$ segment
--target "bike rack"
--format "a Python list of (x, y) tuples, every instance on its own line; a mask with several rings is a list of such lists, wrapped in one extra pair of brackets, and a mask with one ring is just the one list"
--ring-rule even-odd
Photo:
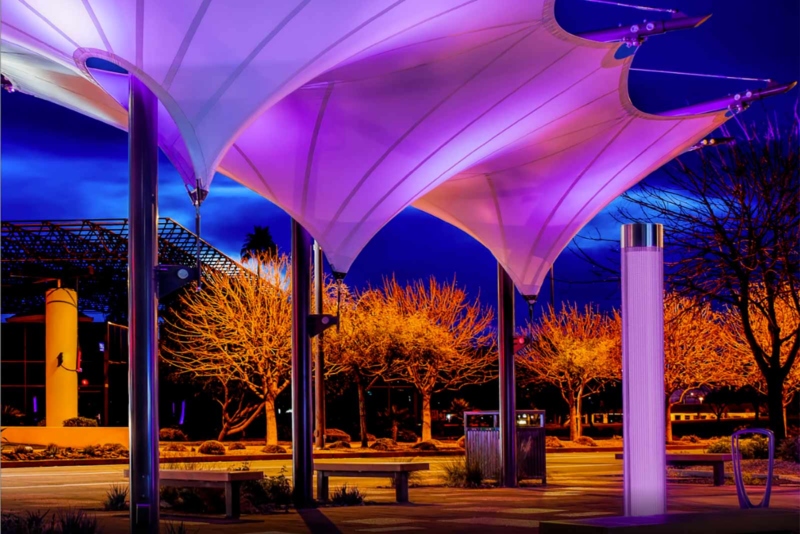
[[(771, 491), (774, 463), (774, 457), (775, 439), (772, 431), (764, 429), (742, 429), (733, 433), (731, 437), (731, 447), (734, 476), (740, 508), (744, 509), (757, 508), (768, 508)], [(741, 457), (739, 443), (740, 436), (744, 434), (758, 434), (766, 436), (768, 440), (769, 451), (768, 476), (766, 483), (764, 496), (759, 504), (753, 504), (748, 498), (744, 484), (741, 466)]]

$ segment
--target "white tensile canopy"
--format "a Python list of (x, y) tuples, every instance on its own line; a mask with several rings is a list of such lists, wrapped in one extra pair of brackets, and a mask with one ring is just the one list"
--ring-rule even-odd
[(193, 2), (148, 2), (142, 11), (136, 1), (48, 2), (10, 0), (3, 4), (2, 71), (20, 89), (121, 127), (126, 127), (127, 76), (86, 67), (90, 56), (111, 60), (143, 79), (160, 99), (159, 143), (189, 186), (207, 189), (216, 168), (282, 207), (319, 241), (335, 271), (346, 273), (359, 252), (380, 228), (411, 203), (467, 231), (492, 251), (524, 295), (536, 295), (549, 265), (578, 230), (616, 196), (724, 122), (723, 112), (683, 117), (662, 117), (640, 113), (628, 100), (626, 83), (632, 56), (625, 45), (594, 42), (568, 34), (556, 24), (551, 0), (508, 0), (501, 11), (491, 0), (426, 2), (337, 2), (335, 11), (329, 3), (272, 2), (262, 18), (229, 3)]

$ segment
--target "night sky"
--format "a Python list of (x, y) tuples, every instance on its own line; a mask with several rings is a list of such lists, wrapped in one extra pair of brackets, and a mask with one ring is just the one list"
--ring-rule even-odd
[[(2, 220), (39, 219), (86, 219), (127, 217), (127, 134), (31, 96), (2, 92)], [(710, 20), (697, 29), (654, 37), (637, 52), (633, 67), (772, 79), (782, 83), (800, 79), (800, 3), (795, 0), (638, 0), (647, 6), (676, 8), (690, 15), (714, 14)], [(441, 279), (454, 277), (485, 304), (493, 305), (496, 300), (496, 262), (486, 249), (458, 229), (410, 207), (382, 229), (358, 257), (346, 280), (351, 285), (379, 284), (382, 277), (394, 273), (401, 281), (433, 275)], [(224, 176), (217, 176), (203, 208), (203, 238), (236, 259), (246, 233), (256, 224), (269, 226), (280, 249), (290, 251), (290, 218), (279, 208)], [(633, 103), (645, 112), (660, 112), (751, 88), (764, 87), (763, 83), (632, 72), (629, 85)], [(594, 302), (606, 309), (620, 304), (614, 284), (596, 282), (586, 263), (567, 248), (556, 262), (556, 300)], [(573, 33), (639, 22), (644, 18), (664, 18), (664, 14), (590, 3), (583, 0), (556, 0), (556, 16), (563, 27)], [(163, 155), (159, 171), (160, 213), (192, 229), (194, 212), (180, 178)], [(744, 121), (762, 123), (769, 117), (787, 118), (793, 111), (799, 97), (797, 88), (789, 93), (756, 104), (739, 118)], [(591, 222), (583, 233), (598, 232), (615, 240), (620, 233), (610, 215), (615, 210), (614, 203)], [(550, 302), (549, 281), (540, 295), (540, 302)], [(519, 298), (518, 319), (528, 314), (524, 302)], [(657, 171), (646, 180), (664, 179)], [(735, 134), (738, 129), (734, 121), (728, 122)]]

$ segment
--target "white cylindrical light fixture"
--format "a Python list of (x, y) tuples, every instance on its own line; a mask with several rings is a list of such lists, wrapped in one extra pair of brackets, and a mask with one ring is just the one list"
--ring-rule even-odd
[(663, 225), (648, 223), (623, 224), (621, 235), (622, 313), (622, 359), (624, 475), (624, 510), (626, 516), (642, 516), (666, 513), (666, 471), (664, 371), (663, 266)]

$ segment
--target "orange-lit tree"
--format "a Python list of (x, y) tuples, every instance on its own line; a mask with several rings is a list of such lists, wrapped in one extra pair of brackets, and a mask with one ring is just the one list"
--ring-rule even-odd
[(358, 394), (360, 437), (362, 448), (367, 446), (367, 425), (366, 394), (371, 385), (379, 378), (387, 374), (390, 365), (388, 357), (397, 336), (395, 330), (400, 327), (397, 321), (389, 315), (381, 295), (376, 290), (368, 290), (358, 295), (352, 294), (343, 286), (340, 308), (340, 328), (327, 330), (324, 339), (326, 367), (327, 376), (343, 376), (345, 380), (355, 383)]
[[(666, 441), (673, 441), (671, 414), (673, 406), (682, 402), (689, 391), (705, 386), (733, 386), (741, 383), (741, 373), (736, 370), (741, 359), (725, 351), (721, 339), (721, 327), (717, 316), (707, 302), (700, 302), (691, 298), (670, 294), (665, 301), (664, 314), (664, 335), (666, 418)], [(680, 392), (674, 403), (670, 400), (676, 392)]]
[[(290, 384), (291, 334), (291, 316), (289, 263), (286, 255), (257, 254), (252, 261), (258, 262), (260, 277), (254, 274), (232, 277), (219, 273), (209, 273), (201, 291), (188, 291), (182, 295), (180, 304), (184, 312), (166, 321), (166, 334), (171, 341), (162, 345), (161, 355), (165, 362), (174, 368), (175, 374), (199, 381), (206, 385), (223, 408), (223, 427), (219, 437), (245, 429), (263, 409), (266, 413), (266, 444), (278, 444), (275, 400)], [(245, 401), (249, 394), (259, 400), (255, 406)]]
[(564, 304), (558, 313), (551, 308), (534, 324), (527, 326), (525, 333), (530, 339), (530, 349), (526, 356), (517, 359), (516, 364), (519, 374), (518, 382), (522, 385), (535, 384), (547, 384), (559, 388), (563, 399), (569, 407), (570, 421), (570, 440), (574, 440), (581, 436), (582, 400), (592, 394), (599, 392), (609, 383), (620, 380), (621, 366), (620, 322), (618, 316), (605, 314), (588, 305), (582, 309), (573, 304)]
[(432, 278), (427, 283), (420, 281), (402, 286), (393, 279), (385, 281), (381, 292), (388, 315), (397, 321), (398, 328), (392, 329), (395, 339), (392, 347), (394, 354), (387, 379), (405, 382), (414, 386), (420, 394), (422, 402), (422, 440), (431, 440), (431, 400), (433, 394), (446, 390), (457, 390), (466, 385), (484, 383), (494, 378), (497, 355), (493, 348), (493, 334), (490, 329), (494, 317), (491, 309), (482, 307), (477, 299), (470, 303), (465, 291), (457, 286), (455, 282), (441, 283)]
[[(723, 337), (726, 347), (740, 362), (740, 374), (746, 384), (752, 387), (760, 394), (767, 395), (769, 391), (768, 384), (763, 374), (750, 358), (753, 342), (763, 347), (780, 346), (780, 366), (786, 368), (782, 392), (782, 415), (784, 427), (786, 423), (786, 408), (792, 403), (800, 389), (800, 362), (794, 360), (791, 365), (787, 365), (793, 351), (793, 343), (800, 328), (800, 311), (792, 299), (793, 291), (781, 290), (772, 299), (767, 299), (763, 286), (759, 286), (751, 293), (750, 300), (752, 309), (748, 315), (754, 340), (749, 341), (738, 311), (727, 310), (723, 315)], [(771, 301), (771, 308), (768, 312), (758, 311), (758, 307), (769, 306)]]

